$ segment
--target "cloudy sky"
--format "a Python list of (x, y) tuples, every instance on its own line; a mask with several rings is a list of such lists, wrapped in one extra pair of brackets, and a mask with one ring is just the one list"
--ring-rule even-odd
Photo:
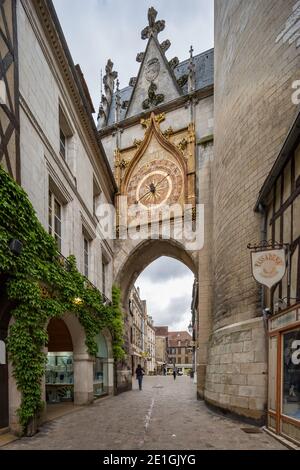
[[(190, 45), (193, 45), (195, 55), (213, 47), (213, 0), (53, 0), (60, 21), (75, 64), (79, 62), (85, 77), (97, 112), (100, 99), (100, 70), (104, 70), (108, 58), (112, 58), (115, 70), (119, 72), (120, 88), (126, 87), (131, 77), (137, 76), (139, 64), (135, 60), (137, 53), (145, 50), (146, 41), (141, 40), (141, 31), (148, 24), (147, 17), (148, 7), (153, 6), (158, 12), (158, 19), (165, 19), (167, 28), (158, 36), (161, 42), (166, 39), (171, 40), (171, 47), (167, 53), (169, 60), (176, 55), (180, 61), (188, 58)], [(168, 258), (161, 258), (148, 267), (141, 275), (136, 283), (141, 289), (142, 298), (147, 299), (149, 312), (153, 317), (157, 325), (167, 325), (174, 330), (186, 330), (191, 318), (190, 307), (192, 295), (193, 275), (183, 264)]]
[(137, 76), (139, 64), (135, 60), (137, 53), (145, 50), (146, 41), (141, 40), (141, 31), (148, 24), (147, 13), (149, 7), (154, 6), (158, 12), (158, 19), (165, 19), (167, 28), (159, 35), (160, 42), (168, 38), (171, 42), (171, 47), (167, 53), (169, 60), (175, 56), (182, 60), (188, 58), (190, 46), (193, 45), (196, 54), (213, 47), (213, 0), (69, 0), (54, 0), (54, 4), (72, 55), (74, 62), (80, 64), (91, 93), (95, 108), (98, 109), (100, 97), (100, 70), (104, 70), (108, 58), (112, 59), (115, 69), (119, 72), (120, 88), (127, 86), (131, 77)]
[(153, 317), (156, 326), (169, 326), (170, 331), (186, 330), (191, 320), (191, 311), (192, 291), (194, 279), (194, 275), (185, 265), (178, 261), (171, 258), (162, 257), (154, 262), (146, 268), (137, 280), (135, 285), (141, 288), (141, 298), (147, 300), (148, 313)]

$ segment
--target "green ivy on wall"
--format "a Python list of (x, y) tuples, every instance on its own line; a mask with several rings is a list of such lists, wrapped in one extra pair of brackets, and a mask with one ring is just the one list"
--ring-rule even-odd
[[(124, 359), (123, 340), (124, 336), (122, 312), (120, 306), (120, 290), (113, 286), (112, 305), (105, 305), (100, 292), (91, 286), (86, 279), (76, 268), (76, 261), (73, 256), (69, 257), (67, 264), (62, 262), (55, 241), (44, 229), (38, 220), (34, 210), (25, 192), (0, 166), (0, 274), (6, 274), (6, 293), (14, 306), (11, 313), (13, 321), (10, 327), (7, 342), (8, 353), (13, 366), (15, 380), (22, 396), (21, 406), (18, 411), (20, 422), (25, 431), (30, 420), (36, 416), (43, 406), (41, 398), (41, 383), (45, 372), (46, 356), (43, 350), (48, 341), (47, 326), (50, 319), (62, 317), (66, 312), (74, 313), (85, 330), (87, 351), (92, 355), (96, 355), (97, 349), (95, 337), (99, 331), (106, 327), (111, 331), (113, 342), (114, 360)], [(19, 256), (14, 255), (9, 248), (9, 243), (13, 238), (22, 241), (23, 248)]]

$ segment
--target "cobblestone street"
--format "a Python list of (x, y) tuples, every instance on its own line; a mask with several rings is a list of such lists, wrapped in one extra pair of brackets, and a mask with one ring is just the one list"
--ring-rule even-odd
[(196, 450), (223, 449), (250, 449), (286, 449), (282, 445), (265, 433), (251, 434), (245, 433), (241, 428), (249, 428), (249, 425), (237, 422), (213, 412), (206, 407), (204, 403), (196, 400), (196, 390), (189, 377), (178, 377), (175, 383), (172, 377), (145, 377), (143, 391), (139, 392), (135, 381), (133, 390), (115, 397), (101, 400), (89, 407), (84, 408), (44, 425), (35, 437), (18, 440), (4, 448), (13, 450), (46, 449), (66, 449), (95, 450), (104, 449), (122, 450), (126, 449), (133, 450), (171, 450), (192, 449)]

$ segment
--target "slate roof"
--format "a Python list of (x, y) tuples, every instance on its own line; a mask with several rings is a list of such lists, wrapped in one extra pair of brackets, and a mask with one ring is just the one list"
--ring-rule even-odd
[(190, 334), (188, 332), (184, 331), (180, 331), (178, 332), (169, 332), (168, 335), (168, 343), (169, 347), (177, 347), (178, 345), (178, 341), (181, 341), (181, 347), (185, 347), (187, 341), (188, 346), (192, 340), (192, 338)]
[(162, 336), (167, 337), (168, 335), (168, 329), (167, 325), (166, 327), (164, 326), (160, 326), (162, 327), (154, 327), (155, 332), (156, 336)]
[[(214, 81), (214, 48), (194, 56), (196, 77), (196, 90), (200, 90), (208, 86), (213, 85)], [(178, 79), (188, 73), (189, 58), (179, 64), (174, 70), (175, 76)], [(133, 91), (133, 87), (129, 86), (121, 90), (120, 89), (121, 104), (125, 101), (129, 101)], [(113, 95), (107, 126), (114, 124), (115, 120), (115, 94)], [(125, 117), (127, 109), (125, 108), (121, 108), (120, 113), (120, 121), (126, 118)], [(188, 94), (188, 87), (187, 83), (182, 87), (183, 95)]]

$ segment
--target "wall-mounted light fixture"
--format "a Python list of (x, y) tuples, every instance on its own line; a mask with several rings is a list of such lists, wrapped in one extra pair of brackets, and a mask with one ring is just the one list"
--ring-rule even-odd
[(9, 243), (9, 248), (12, 253), (17, 256), (20, 256), (21, 253), (23, 248), (23, 245), (21, 241), (17, 239), (12, 239)]

